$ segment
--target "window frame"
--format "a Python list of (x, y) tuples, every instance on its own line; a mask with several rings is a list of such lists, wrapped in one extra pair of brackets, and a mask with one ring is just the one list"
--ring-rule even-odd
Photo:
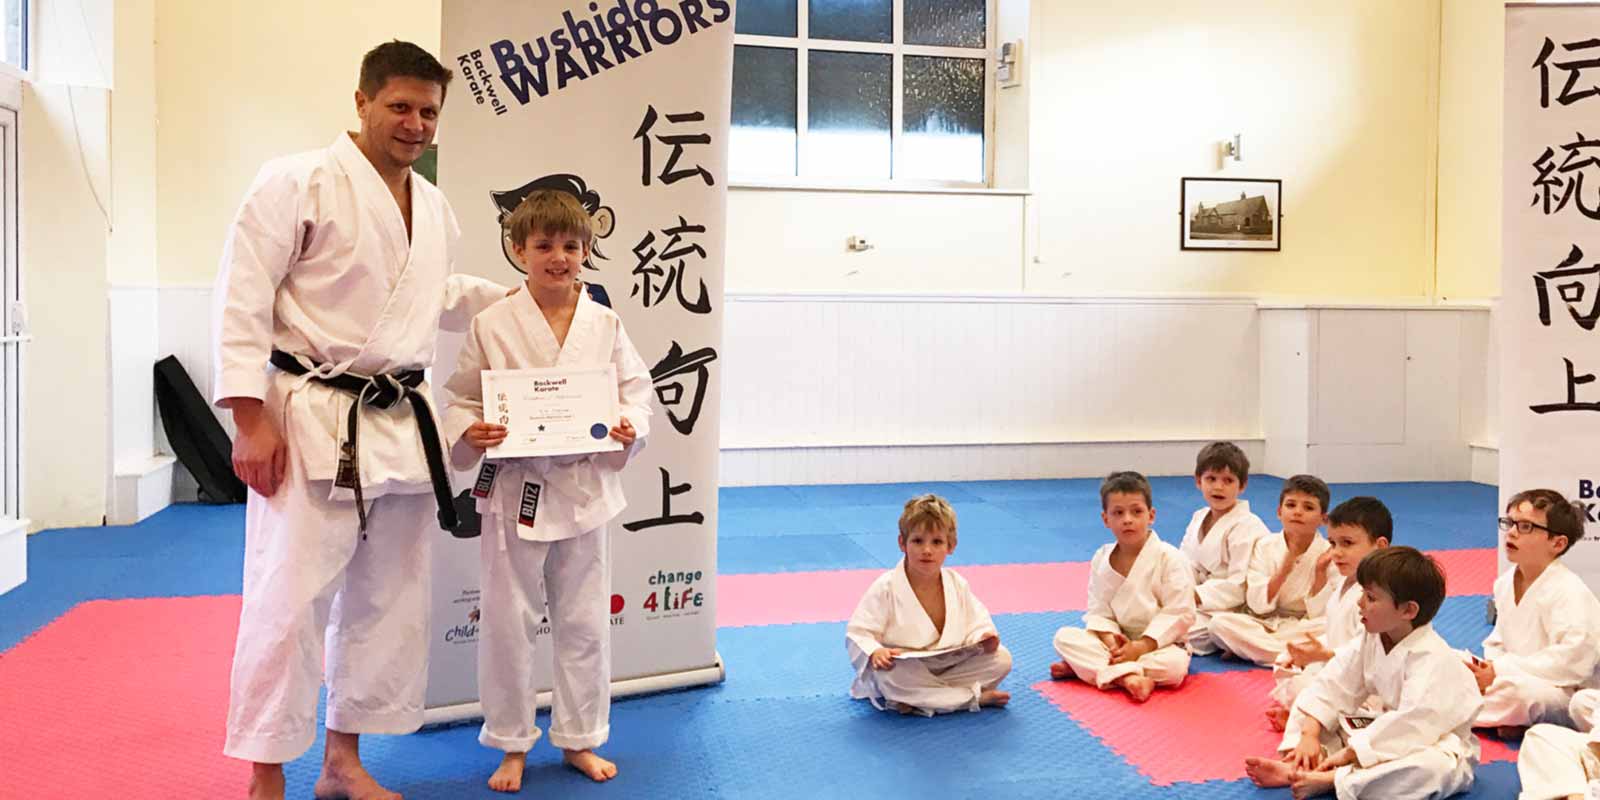
[[(816, 38), (809, 37), (809, 0), (796, 0), (798, 18), (795, 37), (736, 34), (734, 44), (790, 50), (796, 52), (796, 175), (742, 176), (730, 180), (735, 187), (913, 189), (984, 189), (993, 188), (996, 156), (995, 145), (998, 51), (996, 43), (998, 0), (985, 0), (985, 48), (973, 48), (904, 44), (904, 0), (892, 0), (892, 36), (889, 44)], [(813, 50), (891, 55), (891, 178), (862, 180), (805, 175), (810, 156), (809, 133), (809, 52)], [(894, 177), (895, 167), (901, 163), (904, 144), (904, 59), (908, 56), (927, 56), (984, 61), (984, 173), (982, 181), (973, 181)]]
[(21, 81), (30, 80), (34, 47), (33, 37), (35, 25), (34, 14), (34, 0), (18, 0), (21, 4), (21, 15), (22, 33), (20, 66), (0, 59), (0, 76), (6, 76)]

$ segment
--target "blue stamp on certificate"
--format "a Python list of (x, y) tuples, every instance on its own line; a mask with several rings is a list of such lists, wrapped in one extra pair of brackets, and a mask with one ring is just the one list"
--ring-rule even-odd
[(605, 424), (598, 422), (591, 426), (590, 431), (591, 437), (597, 440), (605, 438), (608, 433), (609, 429)]

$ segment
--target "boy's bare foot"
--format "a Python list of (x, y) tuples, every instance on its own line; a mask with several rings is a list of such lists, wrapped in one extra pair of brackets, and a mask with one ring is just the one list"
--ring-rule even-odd
[(285, 796), (285, 779), (281, 764), (253, 763), (252, 768), (252, 774), (249, 786), (248, 800), (282, 800)]
[(516, 753), (506, 752), (503, 757), (502, 762), (488, 780), (488, 787), (495, 791), (510, 793), (515, 793), (520, 791), (526, 760), (526, 753)]
[(563, 750), (563, 758), (566, 763), (597, 782), (607, 781), (615, 777), (617, 773), (617, 768), (615, 764), (597, 755), (591, 750)]
[(916, 713), (916, 707), (903, 702), (895, 701), (890, 703), (890, 707), (895, 711), (902, 715), (910, 715)]
[(383, 787), (375, 781), (359, 762), (339, 761), (325, 761), (320, 775), (314, 786), (313, 796), (319, 800), (338, 798), (346, 800), (402, 800), (402, 796)]
[(978, 704), (982, 707), (1004, 707), (1009, 702), (1010, 698), (1009, 693), (995, 689), (981, 691)]
[(1245, 761), (1245, 770), (1247, 775), (1257, 786), (1265, 788), (1275, 788), (1288, 786), (1293, 782), (1295, 775), (1295, 768), (1288, 763), (1274, 758), (1249, 757)]
[(1289, 715), (1289, 710), (1280, 705), (1274, 705), (1265, 710), (1265, 715), (1272, 729), (1279, 732), (1284, 731), (1286, 726)]
[(1333, 772), (1324, 771), (1304, 773), (1291, 784), (1292, 795), (1295, 800), (1305, 800), (1312, 797), (1333, 793), (1334, 787)]
[(1496, 731), (1499, 738), (1508, 741), (1516, 741), (1522, 738), (1526, 729), (1518, 726), (1499, 726)]
[(1075, 675), (1071, 667), (1064, 661), (1060, 661), (1050, 664), (1050, 675), (1053, 680), (1065, 680), (1074, 677)]
[(1238, 656), (1226, 649), (1219, 649), (1218, 656), (1222, 661), (1233, 661), (1238, 660)]
[(1129, 675), (1121, 680), (1122, 687), (1136, 703), (1145, 703), (1151, 696), (1155, 687), (1153, 679), (1142, 675)]

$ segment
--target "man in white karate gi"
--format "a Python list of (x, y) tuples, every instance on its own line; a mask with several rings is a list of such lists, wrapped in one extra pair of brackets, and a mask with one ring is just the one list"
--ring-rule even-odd
[(318, 688), (324, 677), (328, 686), (326, 752), (315, 796), (391, 800), (401, 796), (382, 787), (363, 769), (357, 749), (361, 733), (405, 734), (420, 727), (428, 661), (430, 541), (455, 520), (423, 370), (432, 363), (437, 328), (464, 330), (472, 315), (507, 294), (490, 281), (450, 274), (459, 227), (443, 194), (410, 169), (432, 140), (452, 73), (417, 45), (396, 41), (377, 46), (364, 57), (355, 102), (360, 131), (338, 134), (328, 148), (268, 161), (247, 192), (227, 237), (215, 291), (216, 404), (231, 411), (238, 432), (233, 451), (234, 470), (249, 487), (242, 611), (233, 667), (224, 753), (253, 763), (250, 798), (284, 797), (283, 763), (300, 757), (314, 743)]

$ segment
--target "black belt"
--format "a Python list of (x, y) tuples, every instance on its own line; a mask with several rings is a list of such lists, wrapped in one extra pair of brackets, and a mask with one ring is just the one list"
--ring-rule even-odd
[[(313, 377), (317, 382), (356, 396), (357, 400), (351, 405), (347, 418), (349, 473), (357, 507), (361, 532), (365, 533), (367, 518), (359, 470), (358, 421), (359, 409), (363, 403), (384, 409), (394, 408), (402, 399), (409, 401), (414, 411), (438, 509), (437, 518), (442, 529), (454, 532), (460, 524), (453, 502), (448, 470), (445, 465), (439, 432), (430, 406), (425, 398), (415, 390), (424, 380), (423, 370), (406, 370), (390, 374), (368, 377), (346, 374), (329, 377)], [(303, 376), (311, 371), (294, 356), (274, 349), (269, 362), (279, 369), (296, 376)]]

